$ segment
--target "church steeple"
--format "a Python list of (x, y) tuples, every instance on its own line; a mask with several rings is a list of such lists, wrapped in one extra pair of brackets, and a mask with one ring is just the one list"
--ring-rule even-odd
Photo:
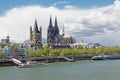
[(37, 22), (36, 18), (35, 20), (34, 29), (35, 30), (33, 31), (38, 33), (39, 32)]
[(53, 27), (52, 23), (52, 19), (50, 15), (50, 18), (49, 27)]
[(35, 48), (33, 49), (37, 49), (41, 47), (42, 47), (42, 28), (39, 29), (38, 27), (37, 20), (35, 18), (35, 22), (33, 28), (33, 31), (31, 26), (30, 28), (30, 40), (31, 44), (30, 42), (32, 48), (33, 47)]
[(55, 26), (54, 24), (55, 30), (55, 35), (59, 35), (59, 30), (57, 22), (57, 17), (55, 17)]
[(57, 21), (57, 17), (55, 15), (55, 27), (58, 27)]

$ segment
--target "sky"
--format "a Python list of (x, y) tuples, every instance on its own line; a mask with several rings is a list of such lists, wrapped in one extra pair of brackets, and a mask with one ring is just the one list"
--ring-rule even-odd
[(35, 19), (36, 17), (38, 24), (38, 26), (42, 26), (42, 34), (43, 39), (46, 39), (47, 33), (47, 27), (48, 29), (50, 14), (52, 17), (52, 21), (54, 26), (54, 20), (55, 16), (57, 16), (58, 22), (59, 27), (62, 34), (62, 30), (64, 26), (66, 34), (67, 35), (71, 35), (75, 37), (77, 41), (78, 42), (83, 41), (89, 43), (100, 43), (107, 46), (113, 46), (120, 45), (120, 36), (119, 38), (120, 32), (120, 1), (118, 0), (114, 1), (116, 0), (1, 0), (0, 3), (0, 39), (5, 38), (6, 38), (7, 35), (9, 35), (11, 40), (17, 42), (22, 42), (28, 39), (29, 39), (29, 28), (34, 25)]

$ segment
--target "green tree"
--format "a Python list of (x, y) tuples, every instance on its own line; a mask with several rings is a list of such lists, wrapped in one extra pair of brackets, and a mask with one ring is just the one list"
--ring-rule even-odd
[(4, 53), (0, 51), (0, 59), (1, 59), (5, 57)]
[(36, 56), (36, 52), (33, 50), (26, 50), (26, 52), (25, 52), (28, 56), (35, 57)]
[(61, 51), (59, 50), (61, 49), (51, 49), (50, 52), (50, 56), (54, 57), (59, 56), (60, 56)]
[(67, 56), (72, 55), (72, 51), (71, 50), (73, 49), (67, 48), (63, 49), (62, 48), (61, 55), (62, 56)]

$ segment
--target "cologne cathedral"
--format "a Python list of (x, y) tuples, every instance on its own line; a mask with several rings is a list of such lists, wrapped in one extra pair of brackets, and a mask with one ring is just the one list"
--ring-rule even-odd
[(48, 25), (47, 36), (47, 44), (51, 46), (52, 45), (62, 45), (60, 46), (64, 45), (68, 45), (72, 44), (76, 42), (74, 37), (70, 36), (66, 36), (63, 28), (63, 33), (62, 34), (58, 33), (60, 32), (59, 29), (57, 21), (57, 17), (55, 17), (55, 22), (53, 26), (52, 21), (52, 19), (50, 15), (49, 27)]

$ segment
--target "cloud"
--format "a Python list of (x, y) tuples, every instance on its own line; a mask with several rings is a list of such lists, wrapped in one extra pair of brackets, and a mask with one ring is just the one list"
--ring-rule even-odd
[(61, 1), (54, 3), (53, 6), (59, 5), (62, 4), (67, 4), (71, 2), (68, 1)]
[(70, 9), (74, 9), (75, 7), (71, 5), (65, 5), (64, 8)]
[[(78, 42), (81, 40), (83, 40), (89, 42), (89, 41), (96, 42), (100, 42), (106, 45), (108, 45), (111, 43), (113, 43), (114, 39), (116, 39), (118, 40), (115, 40), (114, 45), (120, 44), (120, 37), (119, 39), (120, 31), (120, 5), (119, 7), (117, 2), (117, 4), (115, 4), (103, 7), (91, 9), (81, 9), (77, 8), (70, 9), (69, 10), (70, 6), (69, 4), (69, 8), (60, 9), (55, 7), (56, 6), (44, 7), (38, 5), (30, 6), (26, 6), (14, 8), (9, 10), (4, 14), (0, 16), (0, 31), (2, 35), (0, 35), (0, 36), (7, 36), (8, 33), (12, 39), (15, 40), (19, 42), (29, 39), (29, 27), (34, 25), (35, 16), (37, 19), (38, 25), (41, 26), (42, 26), (43, 34), (42, 38), (46, 38), (47, 34), (47, 30), (49, 22), (50, 14), (52, 15), (53, 23), (54, 25), (54, 21), (55, 15), (57, 15), (59, 28), (60, 28), (61, 31), (64, 25), (66, 34), (70, 34), (75, 36)], [(59, 2), (54, 4), (55, 5), (64, 3), (66, 4), (70, 2)], [(72, 8), (72, 6), (70, 7)], [(117, 35), (117, 38), (116, 37)]]

